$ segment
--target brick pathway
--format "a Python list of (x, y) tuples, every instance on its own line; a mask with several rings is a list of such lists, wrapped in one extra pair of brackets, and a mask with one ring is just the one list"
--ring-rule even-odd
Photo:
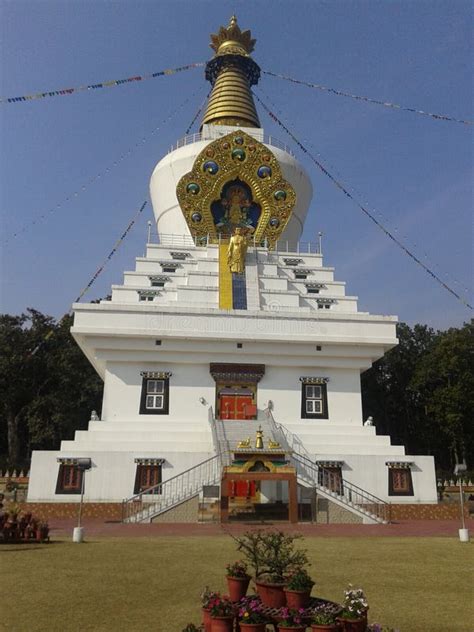
[[(272, 527), (285, 531), (297, 532), (307, 537), (367, 537), (371, 536), (388, 537), (437, 537), (441, 536), (458, 538), (458, 530), (461, 526), (459, 521), (447, 520), (401, 521), (387, 525), (333, 524), (312, 524), (304, 523), (293, 526), (286, 523), (270, 522), (262, 524), (244, 523), (225, 525), (224, 528), (217, 524), (187, 524), (183, 523), (149, 524), (124, 524), (91, 519), (87, 519), (83, 521), (86, 537), (125, 537), (194, 536), (212, 536), (225, 535), (226, 531), (237, 534), (251, 529), (268, 528)], [(51, 519), (50, 524), (52, 538), (72, 536), (72, 531), (77, 522), (70, 519)], [(466, 526), (474, 538), (474, 519), (466, 520)]]

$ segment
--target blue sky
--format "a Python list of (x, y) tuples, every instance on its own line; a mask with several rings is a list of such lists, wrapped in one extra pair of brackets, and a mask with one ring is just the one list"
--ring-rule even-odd
[[(250, 28), (258, 41), (253, 57), (263, 69), (347, 91), (459, 118), (472, 119), (471, 72), (472, 13), (469, 1), (292, 1), (120, 1), (2, 1), (1, 6), (1, 96), (16, 96), (144, 74), (210, 59), (209, 36), (235, 12), (242, 28)], [(19, 313), (30, 306), (61, 317), (95, 271), (148, 194), (149, 177), (156, 163), (184, 133), (209, 89), (201, 68), (169, 76), (92, 92), (0, 106), (1, 312)], [(300, 140), (311, 149), (334, 174), (356, 190), (380, 220), (444, 280), (472, 303), (472, 127), (444, 122), (339, 97), (264, 76), (256, 90)], [(422, 322), (441, 329), (468, 321), (473, 313), (438, 285), (395, 246), (297, 150), (293, 148), (312, 178), (315, 193), (305, 228), (304, 239), (313, 241), (322, 230), (325, 264), (336, 267), (336, 279), (346, 281), (348, 294), (359, 296), (359, 309), (380, 314), (395, 314), (408, 323)], [(105, 296), (113, 283), (121, 283), (122, 271), (133, 269), (135, 257), (143, 254), (147, 221), (152, 216), (151, 205), (84, 300)], [(259, 107), (260, 119), (266, 131), (292, 146), (292, 142)]]

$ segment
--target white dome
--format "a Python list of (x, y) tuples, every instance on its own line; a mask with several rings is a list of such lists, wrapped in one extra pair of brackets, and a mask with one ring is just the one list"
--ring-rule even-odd
[[(217, 137), (216, 131), (219, 136), (239, 128), (224, 128), (222, 126), (208, 130), (204, 129), (203, 137), (207, 132), (212, 132), (212, 137), (207, 137), (204, 141), (200, 135), (196, 135), (196, 141), (182, 146), (166, 155), (156, 166), (152, 174), (150, 182), (150, 192), (158, 233), (162, 235), (191, 235), (176, 195), (176, 190), (179, 180), (187, 173), (191, 171), (196, 159), (203, 149)], [(275, 146), (271, 140), (265, 144), (278, 160), (283, 176), (292, 186), (296, 193), (296, 204), (287, 226), (281, 238), (292, 243), (297, 242), (301, 236), (305, 219), (312, 197), (312, 187), (311, 182), (306, 172), (297, 160), (287, 151)], [(263, 140), (263, 130), (242, 128), (246, 132), (254, 136), (259, 140)]]

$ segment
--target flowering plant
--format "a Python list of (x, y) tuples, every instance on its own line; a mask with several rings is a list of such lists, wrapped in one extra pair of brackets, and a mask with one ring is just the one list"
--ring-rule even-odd
[(212, 604), (216, 599), (220, 598), (220, 593), (216, 592), (210, 591), (207, 585), (200, 596), (201, 600), (202, 608), (206, 610), (211, 610)]
[(287, 583), (286, 588), (290, 590), (299, 591), (310, 591), (314, 585), (313, 581), (305, 569), (299, 568), (291, 572), (287, 577)]
[(260, 601), (250, 597), (246, 597), (239, 603), (238, 616), (239, 621), (246, 623), (262, 623), (266, 622), (266, 618), (263, 613), (263, 606)]
[(321, 605), (313, 614), (311, 621), (311, 623), (322, 625), (332, 625), (337, 622), (336, 615), (334, 611), (334, 606), (328, 605)]
[(344, 609), (342, 615), (344, 618), (355, 619), (362, 618), (366, 613), (368, 609), (368, 604), (364, 593), (362, 589), (354, 589), (350, 583), (348, 587), (344, 592), (344, 601), (343, 605)]
[(278, 624), (279, 628), (291, 627), (303, 624), (303, 620), (306, 614), (306, 610), (303, 608), (295, 609), (291, 609), (284, 607), (279, 611), (283, 618)]
[(235, 615), (235, 606), (228, 597), (217, 595), (210, 603), (210, 607), (211, 617), (226, 617)]
[(229, 577), (244, 578), (248, 578), (247, 568), (247, 564), (241, 560), (231, 563), (227, 564), (226, 568), (227, 570), (227, 574)]

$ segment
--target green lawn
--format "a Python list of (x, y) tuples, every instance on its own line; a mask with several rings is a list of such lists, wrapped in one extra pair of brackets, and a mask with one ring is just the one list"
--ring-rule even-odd
[[(2, 584), (0, 629), (12, 632), (154, 631), (159, 632), (179, 632), (188, 621), (200, 622), (199, 593), (206, 584), (215, 589), (225, 590), (225, 564), (238, 558), (233, 540), (227, 536), (214, 537), (175, 537), (97, 539), (83, 544), (62, 541), (47, 545), (0, 545), (0, 563)], [(343, 588), (350, 582), (365, 589), (370, 605), (369, 620), (397, 627), (403, 632), (470, 632), (474, 631), (473, 602), (472, 545), (459, 543), (456, 538), (304, 538), (303, 543), (312, 562), (311, 573), (316, 582), (313, 594), (341, 602)]]

